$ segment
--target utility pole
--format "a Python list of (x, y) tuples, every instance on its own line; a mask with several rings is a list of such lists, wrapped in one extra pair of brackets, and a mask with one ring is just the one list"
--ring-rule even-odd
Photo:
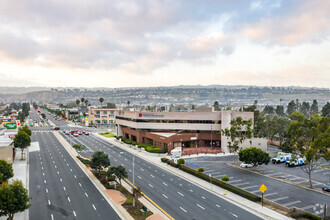
[(212, 124), (211, 127), (211, 148), (213, 148), (212, 137)]
[(135, 184), (134, 171), (135, 165), (134, 158), (135, 158), (133, 154), (133, 207), (135, 207)]

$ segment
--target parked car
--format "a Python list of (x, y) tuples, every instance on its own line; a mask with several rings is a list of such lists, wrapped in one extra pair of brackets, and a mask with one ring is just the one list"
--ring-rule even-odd
[(79, 136), (78, 133), (74, 133), (73, 136), (78, 137)]
[(292, 161), (286, 161), (286, 166), (289, 167), (301, 166), (305, 164), (305, 159), (303, 158), (298, 158)]
[(89, 135), (89, 131), (88, 133), (87, 131), (83, 134), (88, 135)]
[(249, 164), (242, 162), (244, 163), (240, 164), (240, 167), (245, 168), (249, 168), (253, 167), (253, 164)]
[(66, 131), (65, 134), (68, 135), (71, 133), (68, 131)]
[(289, 160), (290, 160), (291, 156), (291, 154), (288, 154), (284, 155), (279, 155), (273, 158), (272, 157), (272, 161), (275, 165), (275, 163), (283, 163)]
[(330, 182), (322, 186), (322, 190), (329, 192), (330, 192)]
[(60, 130), (60, 127), (55, 127), (55, 130)]

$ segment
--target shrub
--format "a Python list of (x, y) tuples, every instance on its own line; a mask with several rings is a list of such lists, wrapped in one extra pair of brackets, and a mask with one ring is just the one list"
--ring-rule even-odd
[(162, 162), (167, 163), (168, 159), (166, 158), (161, 158), (161, 160)]
[(201, 167), (199, 167), (197, 171), (200, 173), (203, 173), (204, 171), (205, 170)]
[(304, 212), (303, 218), (304, 217), (311, 220), (322, 220), (322, 218), (318, 216), (312, 214), (308, 212)]
[(133, 145), (137, 145), (137, 143), (133, 141), (132, 144)]
[(224, 176), (220, 179), (225, 182), (229, 181), (229, 178), (226, 176)]
[(107, 184), (106, 187), (106, 189), (114, 189), (114, 185)]
[(79, 156), (76, 157), (81, 161), (81, 162), (87, 166), (90, 166), (91, 161), (87, 159), (85, 159)]
[(180, 165), (186, 164), (185, 163), (185, 162), (183, 158), (179, 158), (181, 159), (178, 159), (177, 164)]

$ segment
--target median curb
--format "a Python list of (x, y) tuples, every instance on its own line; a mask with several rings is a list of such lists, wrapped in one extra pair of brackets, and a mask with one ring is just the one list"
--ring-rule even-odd
[(71, 149), (71, 147), (69, 143), (57, 132), (53, 132), (54, 135), (59, 141), (69, 154), (74, 160), (86, 175), (91, 181), (101, 194), (108, 203), (111, 206), (121, 219), (126, 219), (133, 220), (133, 219), (129, 213), (120, 205), (116, 205), (106, 193), (105, 191), (106, 189), (105, 188), (89, 170), (85, 169), (85, 165), (76, 157), (80, 155), (73, 149)]
[(329, 194), (320, 190), (312, 188), (314, 189), (312, 189), (307, 186), (297, 183), (295, 183), (291, 181), (284, 179), (278, 178), (271, 176), (266, 175), (255, 171), (242, 168), (239, 166), (235, 165), (231, 163), (226, 163), (227, 165), (241, 169), (249, 172), (264, 176), (270, 178), (289, 184), (306, 189), (312, 191), (316, 192), (329, 196)]
[[(94, 136), (99, 137), (103, 140), (118, 147), (135, 155), (155, 165), (160, 168), (184, 179), (189, 182), (194, 184), (197, 186), (201, 187), (209, 192), (214, 194), (239, 207), (260, 217), (264, 219), (280, 219), (278, 220), (287, 219), (293, 219), (289, 217), (275, 211), (266, 207), (261, 207), (261, 205), (250, 201), (233, 193), (228, 192), (228, 195), (224, 195), (226, 191), (222, 188), (212, 184), (214, 190), (210, 190), (210, 187), (207, 187), (210, 183), (193, 176), (175, 168), (167, 164), (161, 162), (159, 157), (155, 159), (159, 159), (159, 162), (154, 161), (147, 157), (142, 155), (130, 148), (126, 147), (114, 138), (106, 138), (98, 134), (93, 133)], [(215, 191), (216, 188), (218, 192)]]

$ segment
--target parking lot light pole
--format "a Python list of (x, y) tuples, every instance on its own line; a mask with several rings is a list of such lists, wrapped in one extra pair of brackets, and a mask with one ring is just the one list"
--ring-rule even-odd
[(133, 207), (135, 207), (135, 184), (134, 171), (135, 165), (134, 158), (135, 158), (133, 154)]
[(213, 191), (212, 186), (212, 178), (211, 174), (209, 174), (210, 178), (211, 190), (212, 191)]

